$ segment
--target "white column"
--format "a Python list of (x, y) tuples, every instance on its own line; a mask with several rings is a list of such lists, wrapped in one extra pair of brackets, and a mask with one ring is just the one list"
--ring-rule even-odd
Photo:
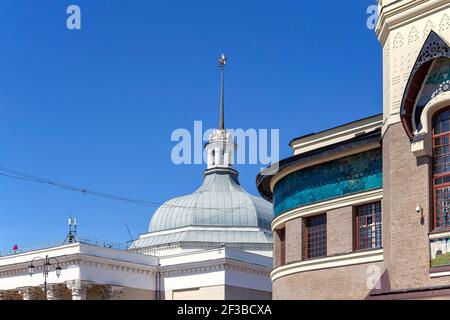
[(72, 300), (86, 300), (88, 290), (93, 287), (93, 282), (89, 281), (77, 280), (67, 281), (66, 284), (68, 289), (71, 290), (72, 294)]
[(125, 287), (121, 286), (113, 285), (105, 285), (102, 289), (103, 298), (107, 300), (119, 300), (120, 297), (124, 292)]
[[(66, 285), (61, 283), (59, 284), (47, 284), (47, 295), (46, 299), (49, 300), (62, 300), (63, 298), (65, 288), (66, 290)], [(43, 286), (42, 289), (45, 293), (45, 289)]]
[(23, 300), (36, 300), (39, 298), (40, 288), (38, 287), (21, 287), (23, 288), (18, 288), (19, 291), (22, 296)]

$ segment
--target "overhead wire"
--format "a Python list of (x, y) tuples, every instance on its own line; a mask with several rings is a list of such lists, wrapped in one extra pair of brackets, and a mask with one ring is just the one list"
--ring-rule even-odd
[(80, 193), (112, 200), (127, 202), (143, 206), (157, 208), (182, 208), (190, 210), (211, 210), (224, 211), (223, 214), (231, 211), (246, 208), (243, 206), (232, 208), (222, 208), (189, 206), (177, 205), (166, 203), (161, 203), (153, 201), (144, 200), (103, 192), (88, 189), (76, 186), (66, 183), (58, 182), (51, 179), (45, 178), (38, 176), (0, 166), (0, 176), (8, 177), (14, 179), (30, 182), (45, 184)]

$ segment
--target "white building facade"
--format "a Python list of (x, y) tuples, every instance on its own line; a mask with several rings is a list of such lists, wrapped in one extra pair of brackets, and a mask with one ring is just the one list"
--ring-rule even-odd
[[(203, 183), (198, 190), (189, 195), (172, 199), (163, 204), (153, 215), (148, 232), (142, 235), (125, 250), (114, 249), (108, 245), (100, 246), (91, 244), (81, 239), (76, 239), (65, 245), (0, 257), (0, 299), (21, 299), (25, 300), (46, 299), (50, 300), (61, 299), (83, 300), (88, 299), (164, 299), (168, 300), (189, 299), (201, 300), (206, 299), (271, 299), (272, 235), (270, 228), (272, 217), (272, 205), (265, 200), (247, 193), (240, 185), (237, 172), (233, 167), (234, 152), (236, 147), (232, 134), (224, 128), (223, 68), (227, 60), (223, 55), (220, 64), (222, 75), (221, 114), (219, 128), (212, 133), (205, 147), (208, 158)], [(48, 258), (51, 263), (46, 282), (43, 271), (42, 260)], [(35, 266), (31, 277), (29, 269), (31, 264)]]

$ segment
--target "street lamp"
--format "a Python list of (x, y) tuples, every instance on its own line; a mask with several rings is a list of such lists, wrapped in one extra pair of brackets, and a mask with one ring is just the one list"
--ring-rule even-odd
[[(47, 300), (47, 279), (49, 271), (52, 266), (56, 264), (56, 269), (55, 267), (56, 274), (58, 278), (62, 275), (61, 274), (62, 269), (59, 262), (57, 258), (53, 257), (48, 258), (48, 255), (46, 255), (45, 259), (44, 259), (40, 257), (35, 257), (31, 262), (29, 268), (29, 275), (32, 276), (34, 272), (35, 266), (33, 263), (38, 262), (42, 262), (44, 281), (44, 289), (45, 297)], [(52, 263), (53, 260), (53, 265)]]

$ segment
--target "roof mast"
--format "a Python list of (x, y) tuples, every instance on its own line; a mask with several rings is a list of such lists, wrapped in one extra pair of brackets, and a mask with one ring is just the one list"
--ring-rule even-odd
[(220, 107), (220, 122), (219, 127), (220, 131), (225, 129), (224, 122), (224, 68), (227, 62), (227, 58), (222, 52), (222, 54), (219, 60), (219, 67), (221, 71), (221, 88)]

